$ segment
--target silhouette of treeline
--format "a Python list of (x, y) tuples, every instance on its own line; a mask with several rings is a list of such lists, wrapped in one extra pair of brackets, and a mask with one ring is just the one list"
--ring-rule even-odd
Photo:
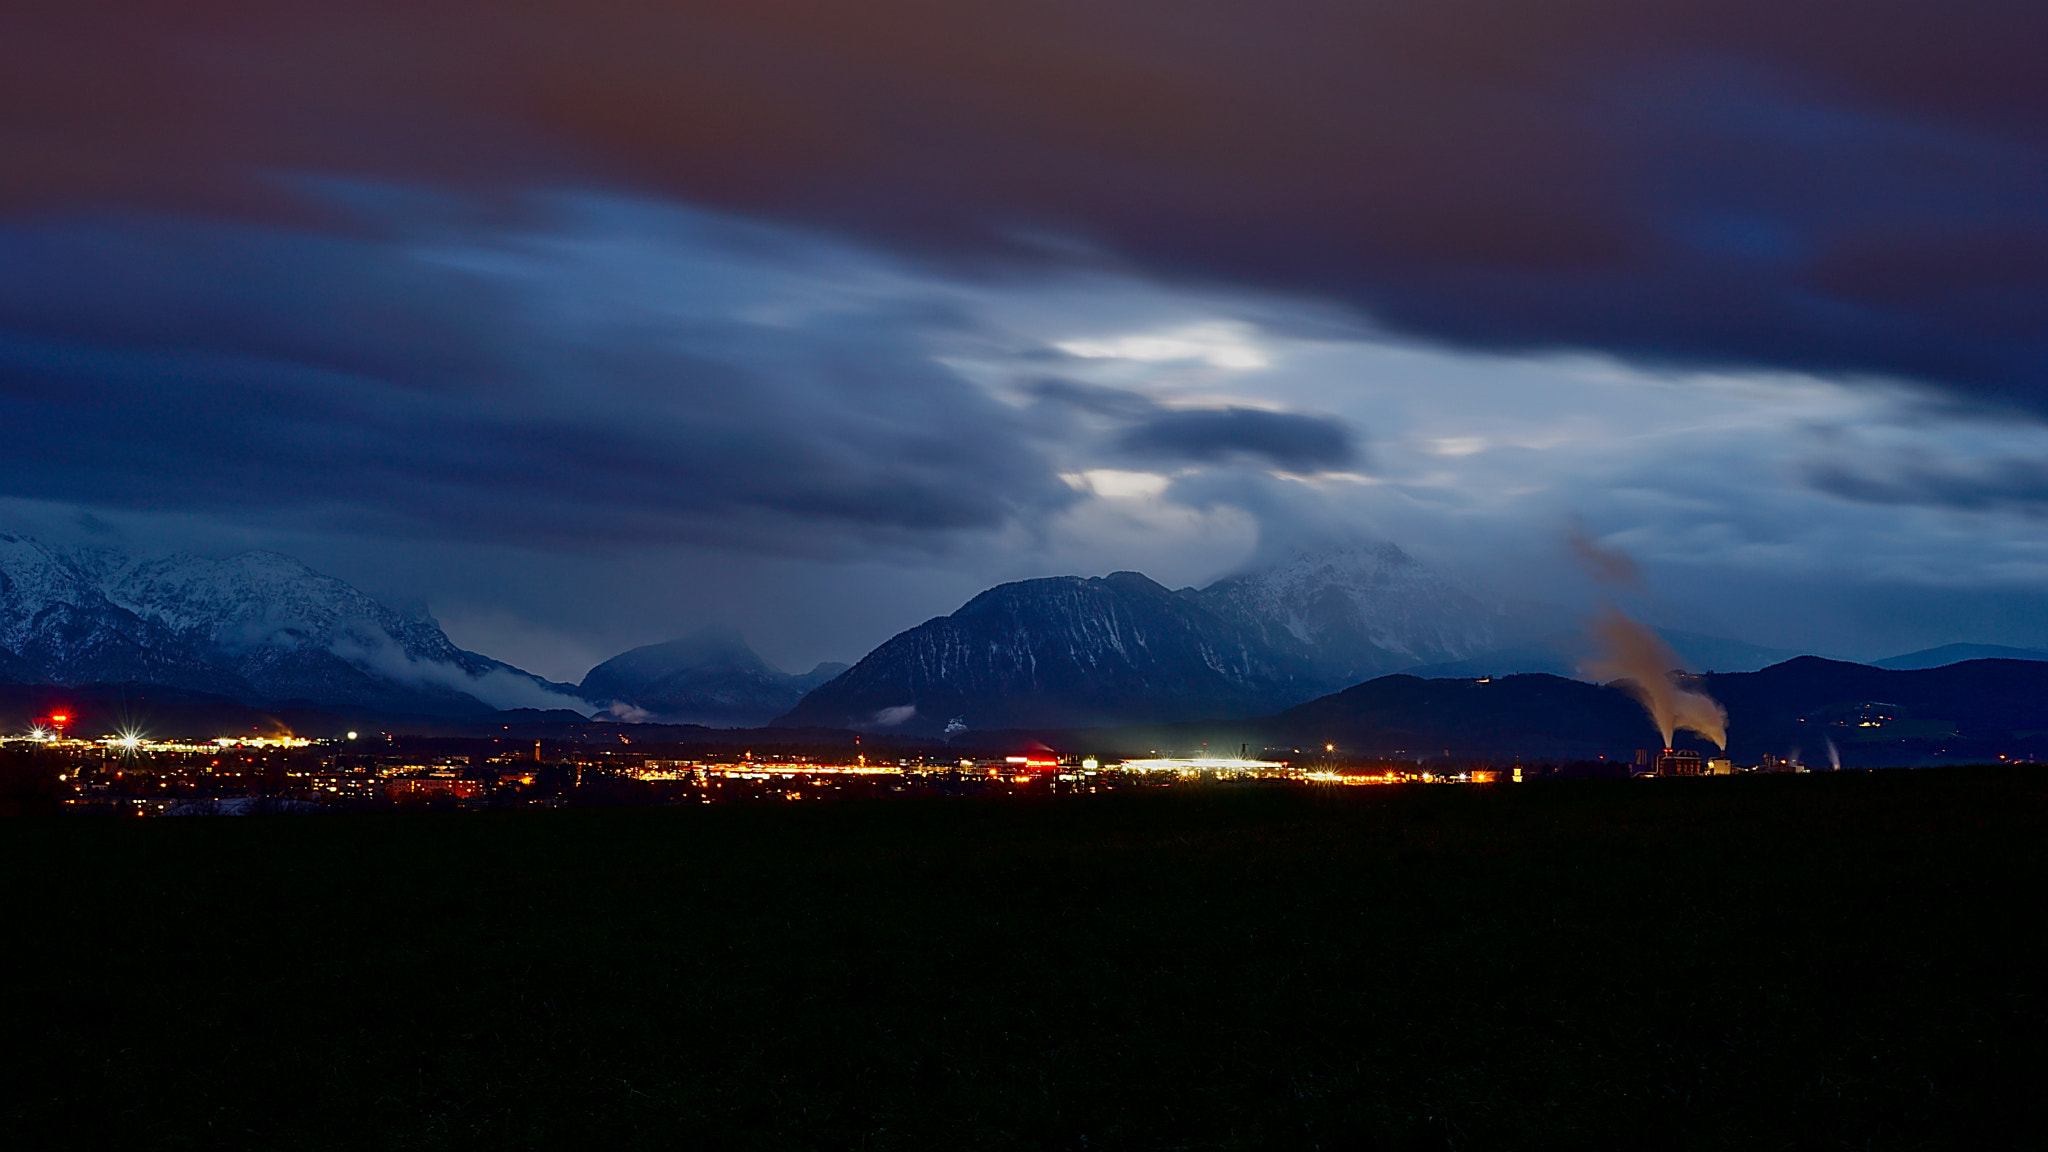
[(1455, 788), (1205, 788), (1032, 800), (527, 811), (448, 819), (14, 820), (0, 841), (16, 947), (0, 952), (16, 996), (1, 1057), (14, 1134), (61, 1133), (64, 1147), (655, 1147), (1059, 1149), (1733, 1147), (2014, 1147), (2034, 1123), (2038, 1069), (2048, 1065), (2048, 927), (2030, 909), (2048, 877), (2048, 770), (2004, 769)]
[[(1476, 679), (1424, 679), (1398, 674), (1375, 679), (1273, 716), (1251, 721), (1152, 726), (1073, 733), (1042, 730), (1015, 734), (1060, 746), (1084, 745), (1118, 753), (1163, 748), (1315, 750), (1334, 743), (1343, 758), (1502, 764), (1516, 760), (1627, 760), (1662, 741), (1643, 707), (1619, 688), (1541, 674)], [(1828, 764), (1830, 740), (1844, 766), (1906, 766), (2048, 758), (2048, 662), (1984, 659), (1925, 670), (1897, 671), (1802, 656), (1756, 672), (1685, 677), (1685, 683), (1717, 699), (1728, 710), (1729, 755), (1744, 765), (1797, 751), (1810, 763)], [(1680, 732), (1679, 747), (1711, 748), (1691, 732)]]

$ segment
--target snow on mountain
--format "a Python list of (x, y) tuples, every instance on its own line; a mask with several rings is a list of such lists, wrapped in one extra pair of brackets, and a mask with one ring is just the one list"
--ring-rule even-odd
[(383, 651), (394, 649), (412, 661), (450, 665), (474, 677), (501, 667), (496, 661), (457, 648), (431, 619), (399, 614), (337, 578), (321, 575), (293, 558), (270, 552), (248, 552), (221, 560), (182, 554), (130, 566), (114, 574), (106, 594), (115, 603), (203, 645), (228, 654), (265, 649), (333, 651), (374, 667)]
[(68, 554), (26, 537), (0, 535), (0, 666), (6, 666), (10, 678), (24, 682), (77, 683), (133, 679), (231, 695), (246, 695), (250, 687), (230, 671), (214, 666), (201, 651), (163, 628), (112, 603), (100, 588), (94, 574), (104, 569), (96, 553), (91, 566), (82, 567)]
[(1275, 644), (1267, 635), (1226, 620), (1136, 572), (1119, 572), (1103, 578), (1055, 577), (1004, 584), (984, 592), (950, 616), (940, 617), (896, 636), (841, 675), (811, 692), (776, 724), (866, 727), (922, 734), (1008, 727), (1060, 727), (1257, 715), (1319, 694), (1299, 645)]
[(1340, 687), (1411, 665), (1458, 659), (1494, 647), (1504, 612), (1410, 556), (1396, 544), (1381, 541), (1328, 550), (1300, 550), (1276, 567), (1223, 579), (1201, 590), (1183, 592), (1222, 617), (1259, 629), (1277, 643), (1287, 637), (1309, 649), (1317, 666)]
[(304, 700), (323, 705), (453, 713), (508, 707), (581, 707), (572, 690), (455, 646), (430, 618), (396, 612), (343, 582), (276, 553), (250, 552), (220, 560), (183, 554), (143, 561), (109, 549), (63, 550), (25, 537), (0, 535), (0, 645), (19, 657), (42, 681), (64, 684), (129, 680), (201, 689), (261, 702)]
[(1423, 565), (1392, 544), (1377, 543), (1299, 554), (1268, 570), (1225, 578), (1204, 589), (1169, 592), (1143, 575), (1125, 572), (1102, 578), (1059, 577), (1006, 584), (983, 593), (956, 612), (898, 634), (839, 677), (813, 691), (776, 723), (864, 727), (932, 733), (1014, 726), (1058, 727), (1256, 715), (1284, 708), (1388, 671), (1491, 648), (1504, 612)]
[(92, 601), (98, 593), (98, 585), (69, 560), (32, 538), (0, 534), (0, 646), (17, 651), (33, 632), (36, 617), (54, 605), (74, 606)]

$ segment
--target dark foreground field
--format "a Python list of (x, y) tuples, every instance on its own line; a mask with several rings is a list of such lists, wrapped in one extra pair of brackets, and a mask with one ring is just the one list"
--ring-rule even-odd
[(786, 1148), (2039, 1147), (2048, 1043), (2042, 891), (2048, 875), (2048, 773), (1959, 771), (1388, 790), (1201, 789), (1037, 803), (988, 800), (320, 818), (6, 821), (0, 843), (12, 914), (4, 1079), (10, 1142), (141, 1147)]

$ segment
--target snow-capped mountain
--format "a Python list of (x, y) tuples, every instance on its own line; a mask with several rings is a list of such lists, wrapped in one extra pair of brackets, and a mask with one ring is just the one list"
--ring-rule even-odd
[(15, 679), (60, 684), (132, 681), (215, 692), (253, 702), (307, 701), (321, 706), (454, 714), (508, 707), (578, 707), (572, 690), (455, 646), (431, 618), (394, 611), (343, 582), (276, 553), (250, 552), (220, 560), (184, 554), (144, 561), (110, 549), (63, 550), (26, 537), (0, 535), (0, 645), (19, 662), (0, 661)]
[(1223, 618), (1260, 630), (1276, 643), (1286, 638), (1307, 647), (1316, 666), (1338, 687), (1409, 666), (1459, 659), (1495, 647), (1504, 612), (1408, 555), (1394, 543), (1381, 541), (1322, 551), (1300, 550), (1279, 565), (1253, 573), (1226, 577), (1201, 590), (1183, 592)]
[(245, 697), (252, 695), (248, 685), (232, 672), (210, 663), (202, 651), (162, 627), (114, 604), (99, 586), (107, 558), (96, 553), (79, 564), (69, 555), (28, 538), (0, 534), (0, 647), (6, 654), (0, 661), (10, 679), (19, 682), (79, 683), (133, 680)]
[(836, 679), (813, 691), (777, 724), (867, 727), (920, 732), (1008, 727), (1066, 727), (1205, 718), (1245, 717), (1274, 712), (1397, 668), (1469, 655), (1493, 646), (1504, 613), (1385, 542), (1297, 555), (1273, 568), (1171, 593), (1137, 572), (1098, 578), (1060, 577), (1005, 584), (985, 592), (957, 611), (897, 635)]
[(1303, 647), (1229, 620), (1135, 572), (1118, 572), (1104, 578), (1056, 577), (1004, 584), (983, 593), (951, 615), (935, 619), (892, 638), (839, 677), (810, 693), (777, 724), (875, 728), (926, 733), (1009, 727), (1062, 727), (1255, 715), (1319, 695), (1321, 685)]

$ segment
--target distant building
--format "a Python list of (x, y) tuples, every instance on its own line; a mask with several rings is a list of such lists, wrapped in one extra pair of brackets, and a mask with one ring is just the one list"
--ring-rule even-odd
[(1709, 759), (1706, 763), (1706, 775), (1732, 775), (1734, 771), (1732, 760), (1725, 757)]
[(1665, 749), (1657, 758), (1655, 768), (1655, 776), (1698, 776), (1702, 774), (1703, 762), (1701, 755), (1697, 751)]
[(422, 777), (405, 777), (388, 779), (383, 783), (386, 798), (397, 801), (421, 800), (444, 796), (459, 799), (474, 799), (484, 794), (482, 781), (436, 776)]

